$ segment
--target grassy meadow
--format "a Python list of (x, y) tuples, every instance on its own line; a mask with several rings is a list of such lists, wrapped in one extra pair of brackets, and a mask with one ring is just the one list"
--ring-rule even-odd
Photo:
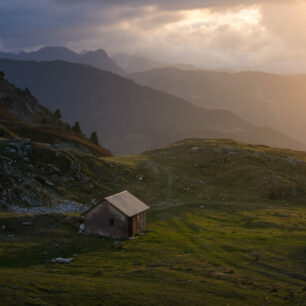
[[(88, 165), (87, 172), (90, 178), (99, 181), (92, 194), (105, 196), (109, 193), (127, 189), (151, 206), (148, 216), (148, 233), (131, 240), (117, 242), (101, 237), (78, 234), (81, 217), (75, 214), (23, 215), (7, 212), (0, 213), (0, 305), (188, 305), (306, 305), (306, 207), (305, 203), (306, 169), (306, 153), (282, 150), (259, 146), (251, 146), (227, 140), (189, 140), (158, 150), (131, 157), (102, 158), (91, 161), (101, 173), (93, 172)], [(71, 264), (55, 264), (50, 262), (53, 257), (75, 257)], [(73, 157), (83, 164), (88, 156), (82, 155)], [(79, 197), (84, 200), (87, 193), (83, 190)], [(76, 185), (73, 193), (78, 194), (78, 189)]]

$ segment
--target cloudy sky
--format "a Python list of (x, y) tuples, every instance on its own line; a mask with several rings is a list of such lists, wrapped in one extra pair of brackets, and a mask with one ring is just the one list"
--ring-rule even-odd
[(186, 63), (208, 68), (252, 69), (287, 73), (306, 72), (306, 0), (111, 0), (0, 0), (0, 50), (7, 51), (32, 50), (47, 45), (63, 45), (78, 50), (103, 48), (111, 54), (122, 52), (133, 54), (141, 54), (161, 61)]

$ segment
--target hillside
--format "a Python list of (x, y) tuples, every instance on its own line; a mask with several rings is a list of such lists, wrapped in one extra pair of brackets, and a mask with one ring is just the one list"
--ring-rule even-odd
[(256, 125), (269, 127), (282, 132), (304, 143), (306, 142), (305, 132), (306, 124), (305, 118), (306, 110), (305, 102), (306, 94), (306, 76), (300, 75), (291, 76), (270, 74), (259, 72), (244, 72), (236, 73), (209, 71), (185, 71), (177, 69), (166, 68), (153, 70), (131, 75), (132, 79), (145, 86), (149, 86), (158, 90), (161, 90), (182, 98), (196, 105), (210, 109), (222, 109), (229, 110)]
[[(45, 194), (65, 194), (67, 202), (60, 204), (43, 202), (45, 206), (73, 212), (81, 210), (115, 192), (127, 189), (151, 206), (148, 218), (149, 232), (132, 240), (117, 242), (99, 237), (82, 235), (77, 233), (82, 220), (77, 214), (50, 214), (51, 210), (36, 210), (50, 213), (46, 215), (33, 215), (15, 214), (10, 211), (35, 212), (34, 208), (41, 206), (38, 202), (27, 203), (7, 196), (6, 206), (12, 210), (0, 213), (0, 263), (3, 271), (0, 280), (0, 293), (5, 304), (56, 304), (60, 300), (63, 305), (70, 304), (78, 305), (104, 303), (108, 305), (173, 305), (200, 304), (217, 305), (304, 305), (306, 280), (305, 265), (306, 211), (305, 207), (306, 153), (244, 144), (229, 140), (210, 140), (190, 139), (139, 156), (102, 158), (80, 152), (65, 150), (34, 144), (27, 154), (28, 161), (19, 159), (6, 149), (10, 144), (4, 140), (0, 141), (1, 161), (10, 173), (9, 179), (1, 173), (0, 178), (1, 190), (21, 187), (25, 176), (32, 180), (30, 186), (43, 188)], [(74, 261), (68, 265), (52, 264), (51, 259), (58, 256), (73, 257)], [(29, 188), (33, 195), (43, 195)], [(9, 164), (7, 159), (15, 160), (14, 164)], [(19, 193), (11, 191), (11, 196)]]
[(31, 93), (28, 89), (22, 90), (9, 83), (4, 77), (3, 73), (0, 71), (0, 137), (16, 138), (17, 137), (58, 146), (72, 148), (83, 151), (90, 152), (104, 156), (111, 156), (110, 152), (100, 146), (94, 144), (83, 136), (73, 132), (68, 124), (60, 120), (46, 108), (40, 105), (37, 99)]
[[(62, 195), (68, 195), (67, 200), (77, 200), (82, 203), (90, 204), (92, 199), (101, 199), (108, 194), (118, 192), (122, 189), (128, 189), (141, 195), (144, 199), (158, 206), (163, 201), (168, 201), (170, 206), (179, 204), (182, 200), (189, 202), (213, 199), (217, 201), (239, 203), (246, 201), (250, 204), (255, 201), (284, 200), (302, 204), (305, 198), (306, 172), (306, 153), (252, 145), (247, 145), (230, 140), (192, 140), (180, 142), (170, 146), (136, 156), (111, 158), (104, 159), (84, 152), (36, 143), (21, 139), (9, 140), (2, 139), (0, 155), (6, 166), (1, 170), (7, 172), (11, 177), (20, 178), (29, 176), (31, 182), (26, 184), (33, 186), (37, 181), (34, 177), (38, 177), (38, 183), (50, 181), (50, 192), (62, 192)], [(1, 177), (10, 190), (17, 186), (13, 179), (10, 187), (10, 180)], [(53, 206), (42, 199), (40, 202), (42, 206)], [(45, 193), (30, 192), (36, 196), (40, 197)], [(145, 176), (145, 181), (138, 180), (138, 176)], [(17, 199), (7, 201), (17, 205)], [(58, 180), (63, 183), (58, 185)], [(13, 195), (19, 194), (12, 191)], [(27, 206), (26, 201), (22, 206)]]
[(103, 140), (102, 144), (118, 155), (137, 153), (162, 146), (186, 138), (232, 138), (256, 144), (262, 144), (300, 149), (305, 149), (304, 145), (285, 135), (269, 128), (259, 128), (228, 111), (220, 110), (208, 110), (194, 106), (179, 98), (145, 87), (140, 86), (134, 82), (116, 75), (87, 66), (58, 61), (41, 63), (9, 60), (0, 60), (0, 68), (5, 72), (8, 79), (21, 88), (28, 87), (39, 99), (42, 104), (53, 111), (58, 108), (61, 110), (64, 119), (71, 123), (78, 120), (86, 133), (96, 130)]
[(81, 54), (75, 52), (67, 48), (63, 47), (45, 47), (36, 51), (30, 52), (26, 52), (22, 51), (18, 53), (0, 52), (0, 58), (4, 58), (9, 59), (27, 61), (49, 61), (60, 60), (75, 63), (79, 63), (83, 64), (90, 65), (99, 69), (111, 72), (122, 75), (125, 73), (108, 55), (105, 50), (101, 49), (93, 51), (87, 51)]

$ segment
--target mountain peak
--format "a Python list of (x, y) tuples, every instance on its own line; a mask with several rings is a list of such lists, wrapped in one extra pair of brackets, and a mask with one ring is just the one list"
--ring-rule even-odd
[(108, 56), (107, 52), (103, 49), (96, 49), (98, 50), (88, 51), (83, 55), (90, 54), (99, 55)]
[(100, 49), (92, 51), (77, 53), (63, 46), (46, 46), (36, 51), (30, 52), (26, 52), (22, 51), (16, 54), (14, 53), (0, 52), (0, 58), (4, 58), (9, 59), (27, 61), (36, 61), (40, 62), (45, 61), (53, 61), (57, 60), (69, 62), (74, 63), (79, 63), (92, 66), (98, 69), (111, 72), (118, 74), (123, 75), (125, 74), (122, 68), (115, 63), (108, 55), (104, 49)]

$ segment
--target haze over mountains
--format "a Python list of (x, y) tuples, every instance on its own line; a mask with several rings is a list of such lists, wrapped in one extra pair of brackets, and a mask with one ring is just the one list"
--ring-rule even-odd
[(188, 102), (165, 93), (141, 86), (132, 81), (114, 74), (96, 69), (88, 66), (60, 61), (48, 62), (33, 62), (8, 60), (0, 59), (0, 70), (4, 71), (8, 79), (19, 87), (28, 87), (39, 99), (42, 104), (52, 110), (59, 108), (62, 112), (64, 119), (71, 123), (79, 120), (84, 131), (88, 133), (93, 130), (97, 131), (103, 145), (111, 150), (115, 154), (131, 154), (158, 147), (184, 138), (199, 137), (233, 138), (254, 143), (301, 149), (305, 147), (290, 137), (270, 129), (258, 128), (230, 112), (221, 110), (208, 110), (194, 106)]
[(153, 69), (169, 67), (176, 68), (184, 70), (197, 70), (197, 68), (192, 65), (184, 64), (178, 64), (158, 62), (159, 61), (152, 60), (148, 58), (136, 55), (130, 55), (122, 53), (117, 54), (111, 57), (119, 66), (123, 68), (125, 72), (129, 73), (133, 73), (140, 72)]
[(102, 70), (108, 71), (122, 75), (124, 74), (123, 69), (116, 64), (107, 54), (105, 50), (101, 49), (93, 51), (86, 51), (80, 54), (73, 51), (65, 47), (45, 47), (36, 51), (30, 52), (24, 52), (22, 51), (16, 54), (17, 53), (0, 52), (0, 58), (4, 58), (17, 60), (34, 61), (49, 61), (60, 60), (69, 62), (85, 64), (90, 65)]
[(209, 71), (183, 71), (178, 69), (168, 68), (147, 71), (131, 75), (130, 77), (142, 85), (147, 86), (167, 92), (190, 102), (195, 105), (211, 109), (224, 109), (229, 110), (256, 125), (271, 127), (295, 138), (304, 143), (306, 142), (306, 134), (305, 136), (306, 124), (305, 116), (306, 110), (306, 75), (280, 75), (257, 72), (242, 72), (236, 73)]

